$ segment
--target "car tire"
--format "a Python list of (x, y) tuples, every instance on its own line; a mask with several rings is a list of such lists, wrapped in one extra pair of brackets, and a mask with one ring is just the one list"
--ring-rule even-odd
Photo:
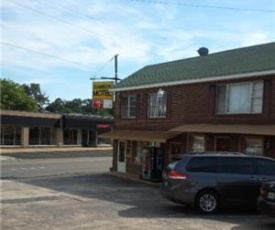
[(220, 200), (218, 195), (215, 191), (209, 190), (203, 190), (198, 194), (196, 198), (195, 205), (198, 211), (204, 214), (212, 214), (217, 212), (220, 206)]

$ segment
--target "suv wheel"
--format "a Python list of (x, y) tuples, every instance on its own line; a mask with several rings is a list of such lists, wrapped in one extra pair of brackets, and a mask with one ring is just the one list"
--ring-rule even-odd
[(196, 208), (201, 212), (205, 214), (211, 214), (217, 212), (218, 209), (220, 204), (219, 198), (216, 192), (209, 190), (204, 190), (197, 195), (196, 200)]

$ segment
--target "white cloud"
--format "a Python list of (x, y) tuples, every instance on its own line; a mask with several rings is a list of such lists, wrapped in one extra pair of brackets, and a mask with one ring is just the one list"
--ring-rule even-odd
[[(267, 19), (272, 19), (272, 15), (262, 13), (257, 15), (240, 11), (223, 11), (164, 4), (149, 4), (138, 2), (109, 0), (95, 1), (84, 0), (80, 2), (73, 0), (69, 0), (57, 2), (53, 0), (46, 1), (42, 0), (33, 1), (29, 0), (24, 0), (24, 5), (32, 10), (13, 4), (8, 1), (3, 1), (2, 9), (3, 15), (1, 20), (2, 36), (2, 41), (24, 48), (37, 51), (43, 54), (36, 53), (8, 46), (3, 44), (3, 57), (2, 66), (6, 73), (16, 76), (26, 76), (27, 82), (39, 81), (46, 85), (65, 84), (69, 86), (79, 76), (85, 76), (85, 80), (79, 80), (78, 84), (87, 84), (87, 74), (95, 72), (115, 54), (119, 54), (119, 63), (120, 73), (130, 74), (145, 65), (155, 63), (197, 56), (196, 50), (203, 45), (210, 49), (210, 53), (238, 47), (268, 42), (274, 40), (274, 24)], [(244, 8), (257, 3), (257, 0), (239, 2), (234, 0), (231, 6), (237, 7), (239, 3)], [(48, 57), (42, 53), (81, 63), (81, 65), (76, 65), (72, 63)], [(23, 4), (20, 0), (11, 0), (19, 4)], [(210, 4), (218, 4), (213, 0), (209, 0)], [(108, 70), (109, 74), (113, 69), (112, 65)], [(60, 22), (54, 18), (60, 18)], [(46, 16), (42, 14), (53, 15)]]

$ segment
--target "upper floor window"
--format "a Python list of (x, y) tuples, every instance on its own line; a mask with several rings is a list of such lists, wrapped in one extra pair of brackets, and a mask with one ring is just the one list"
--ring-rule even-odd
[(126, 97), (122, 97), (121, 102), (121, 116), (124, 118), (135, 118), (136, 116), (136, 107), (137, 101), (136, 96), (130, 96)]
[(262, 113), (263, 95), (263, 81), (258, 82), (250, 82), (234, 84), (221, 85), (217, 86), (216, 110), (216, 113), (221, 114), (241, 114), (258, 113)]
[(166, 117), (167, 103), (167, 93), (163, 91), (153, 94), (149, 94), (148, 97), (148, 117)]

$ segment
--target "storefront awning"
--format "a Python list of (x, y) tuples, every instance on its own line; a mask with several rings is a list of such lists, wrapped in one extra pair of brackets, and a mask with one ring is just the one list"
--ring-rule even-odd
[(190, 124), (186, 125), (182, 125), (172, 129), (169, 131), (186, 132), (190, 132), (211, 133), (225, 133), (244, 134), (265, 135), (270, 135), (274, 136), (275, 134), (275, 125), (231, 125), (211, 124)]
[(106, 138), (115, 139), (126, 140), (145, 141), (153, 142), (153, 141), (157, 142), (161, 142), (163, 143), (172, 138), (175, 137), (180, 134), (179, 132), (155, 131), (141, 131), (121, 130), (115, 130), (115, 131), (99, 135), (100, 138)]

